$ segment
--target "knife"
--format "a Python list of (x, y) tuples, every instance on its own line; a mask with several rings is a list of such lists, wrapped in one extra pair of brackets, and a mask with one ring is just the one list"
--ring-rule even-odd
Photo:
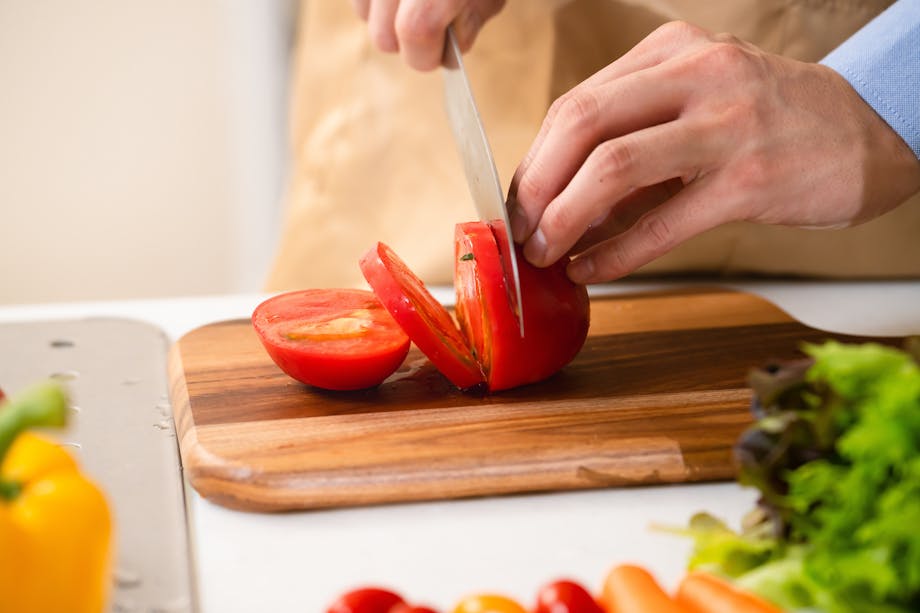
[(515, 291), (509, 293), (513, 311), (517, 314), (521, 337), (525, 336), (520, 281), (516, 252), (510, 242), (510, 224), (503, 191), (493, 157), (475, 101), (470, 83), (462, 61), (461, 53), (451, 25), (447, 30), (443, 64), (445, 103), (450, 125), (463, 162), (465, 174), (479, 219), (493, 226), (501, 225), (498, 231), (493, 231), (503, 260), (506, 285)]

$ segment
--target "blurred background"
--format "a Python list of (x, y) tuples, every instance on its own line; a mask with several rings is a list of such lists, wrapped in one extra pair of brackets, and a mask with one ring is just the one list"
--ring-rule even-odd
[(272, 258), (281, 216), (281, 199), (286, 170), (287, 75), (297, 6), (292, 0), (169, 0), (138, 2), (115, 0), (0, 0), (0, 304), (119, 299), (259, 291)]

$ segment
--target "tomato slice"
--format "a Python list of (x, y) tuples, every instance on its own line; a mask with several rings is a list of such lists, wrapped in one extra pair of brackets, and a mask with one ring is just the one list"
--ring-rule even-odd
[(365, 253), (360, 262), (362, 273), (382, 303), (415, 344), (454, 385), (461, 389), (467, 389), (483, 383), (484, 378), (477, 360), (450, 314), (428, 291), (422, 282), (390, 248), (381, 242)]
[(306, 384), (332, 390), (356, 390), (378, 385), (396, 370), (406, 357), (411, 341), (372, 292), (353, 289), (310, 289), (281, 294), (268, 299), (257, 306), (252, 315), (252, 322), (257, 335), (273, 361), (289, 376)]

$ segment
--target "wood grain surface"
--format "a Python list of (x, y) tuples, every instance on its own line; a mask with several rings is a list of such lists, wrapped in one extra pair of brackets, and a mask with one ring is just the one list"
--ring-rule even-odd
[(715, 288), (625, 295), (592, 300), (591, 332), (583, 350), (566, 369), (541, 383), (482, 397), (458, 392), (413, 348), (401, 369), (377, 388), (358, 392), (326, 392), (290, 380), (270, 361), (246, 319), (216, 323), (191, 331), (173, 346), (169, 360), (170, 390), (184, 468), (192, 486), (207, 499), (237, 509), (273, 511), (526, 492), (730, 479), (734, 476), (730, 447), (749, 422), (750, 393), (744, 380), (749, 369), (771, 361), (800, 357), (800, 343), (831, 338), (858, 341), (867, 339), (819, 332), (794, 321), (777, 307), (754, 295)]

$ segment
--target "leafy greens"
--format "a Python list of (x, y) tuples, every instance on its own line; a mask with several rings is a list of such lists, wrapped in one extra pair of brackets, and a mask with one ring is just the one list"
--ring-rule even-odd
[(920, 341), (914, 339), (906, 351), (871, 343), (857, 345), (834, 342), (803, 347), (810, 360), (754, 371), (748, 380), (755, 393), (753, 408), (757, 421), (741, 436), (734, 449), (740, 483), (758, 488), (761, 495), (756, 508), (745, 517), (740, 534), (708, 514), (694, 516), (687, 531), (696, 540), (690, 568), (703, 568), (733, 578), (735, 582), (790, 610), (817, 610), (829, 613), (903, 613), (920, 610)]

